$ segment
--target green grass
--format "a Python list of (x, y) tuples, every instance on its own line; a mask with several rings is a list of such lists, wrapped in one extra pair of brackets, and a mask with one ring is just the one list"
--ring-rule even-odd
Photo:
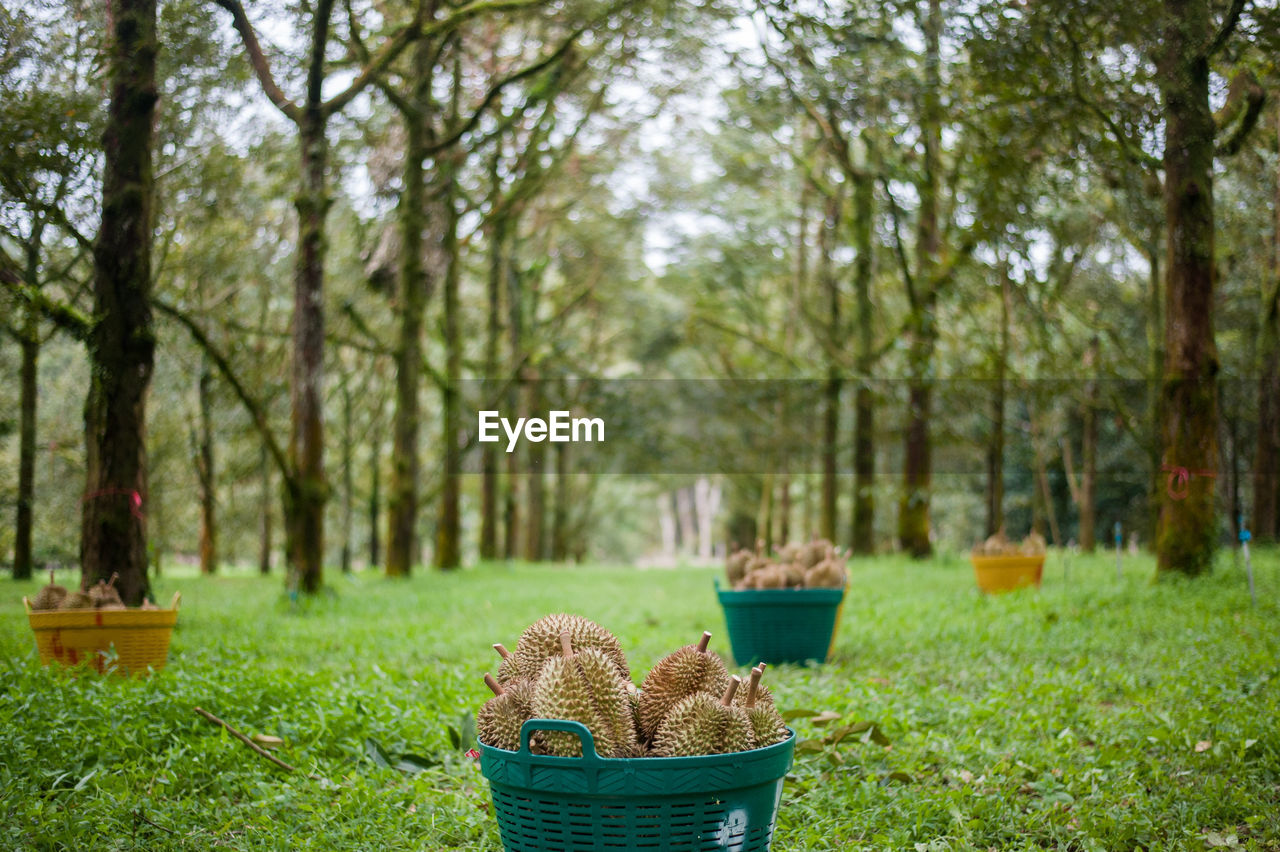
[[(330, 574), (331, 592), (299, 612), (281, 596), (278, 577), (164, 578), (158, 583), (162, 601), (179, 589), (184, 602), (167, 669), (147, 681), (81, 676), (39, 667), (18, 598), (38, 584), (6, 583), (0, 617), (0, 849), (121, 849), (500, 849), (479, 767), (453, 743), (487, 695), (480, 676), (497, 665), (491, 642), (513, 645), (521, 627), (549, 611), (579, 611), (617, 632), (639, 678), (660, 655), (711, 628), (720, 651), (729, 649), (709, 570), (649, 571), (599, 567), (486, 566), (451, 575), (424, 573), (405, 583)], [(1050, 556), (1043, 591), (982, 598), (962, 557), (917, 564), (891, 558), (855, 563), (834, 661), (818, 669), (774, 667), (767, 676), (782, 708), (835, 711), (847, 722), (873, 721), (877, 732), (825, 744), (832, 728), (795, 723), (804, 745), (785, 787), (774, 850), (903, 849), (1203, 850), (1215, 846), (1280, 851), (1280, 554), (1269, 552), (1256, 557), (1260, 605), (1251, 608), (1241, 571), (1223, 554), (1216, 575), (1199, 581), (1152, 584), (1150, 560), (1127, 557), (1125, 580), (1116, 580), (1112, 557), (1073, 558), (1067, 584), (1061, 555)], [(278, 770), (193, 713), (200, 704), (246, 732), (276, 734), (288, 741), (281, 757), (324, 781)], [(412, 752), (433, 765), (414, 775), (380, 764), (368, 741), (393, 757)]]

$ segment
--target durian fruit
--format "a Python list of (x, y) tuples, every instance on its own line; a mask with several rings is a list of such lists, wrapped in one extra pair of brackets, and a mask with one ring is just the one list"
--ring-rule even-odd
[(154, 602), (149, 599), (144, 599), (139, 609), (143, 611), (154, 611), (160, 609)]
[(805, 574), (804, 585), (810, 588), (843, 588), (846, 582), (846, 569), (837, 559), (827, 559), (810, 568)]
[(527, 679), (515, 679), (501, 685), (491, 674), (485, 673), (485, 683), (495, 694), (485, 703), (477, 715), (477, 732), (481, 741), (489, 746), (512, 751), (519, 750), (521, 725), (534, 715), (532, 709), (533, 687)]
[(520, 676), (535, 679), (539, 676), (545, 663), (560, 654), (560, 635), (565, 632), (569, 633), (573, 647), (579, 651), (590, 649), (598, 650), (611, 660), (620, 678), (629, 682), (630, 673), (626, 658), (616, 637), (600, 625), (580, 616), (565, 614), (552, 614), (539, 619), (524, 630), (517, 644), (515, 652), (515, 671)]
[(778, 712), (766, 689), (760, 685), (765, 665), (761, 664), (753, 669), (747, 689), (741, 698), (741, 707), (745, 712), (752, 728), (754, 747), (762, 748), (785, 740), (789, 734), (785, 722)]
[(719, 657), (707, 650), (711, 634), (704, 631), (699, 644), (685, 646), (668, 655), (653, 666), (642, 683), (639, 704), (639, 731), (643, 740), (652, 741), (663, 720), (677, 703), (698, 692), (706, 692), (713, 696), (721, 694), (729, 682), (727, 670)]
[(1046, 554), (1047, 544), (1045, 538), (1040, 534), (1033, 530), (1023, 541), (1019, 549), (1022, 555), (1029, 556), (1039, 556)]
[(64, 601), (68, 594), (65, 588), (55, 583), (54, 578), (54, 572), (51, 568), (49, 575), (49, 584), (42, 588), (31, 602), (31, 609), (36, 610), (54, 610), (59, 608), (60, 604)]
[(506, 683), (521, 676), (518, 670), (516, 657), (509, 652), (502, 643), (496, 643), (492, 646), (502, 659), (498, 669), (497, 678), (500, 683)]
[(94, 603), (92, 598), (87, 592), (82, 589), (78, 589), (68, 594), (62, 601), (59, 606), (60, 610), (94, 609)]
[(728, 753), (748, 750), (755, 747), (751, 724), (746, 709), (734, 705), (734, 696), (742, 680), (735, 675), (730, 680), (720, 700), (709, 694), (701, 691), (679, 701), (664, 718), (654, 738), (652, 750), (655, 756), (666, 757)]
[(794, 563), (799, 562), (800, 552), (803, 545), (791, 542), (782, 546), (777, 552), (779, 562), (784, 563)]
[(113, 573), (109, 581), (99, 581), (88, 590), (88, 594), (95, 608), (102, 609), (124, 609), (125, 605), (114, 585), (118, 578), (118, 573)]
[(787, 588), (799, 588), (806, 585), (806, 571), (798, 564), (793, 562), (789, 562), (779, 566), (778, 570), (781, 571), (785, 579), (785, 584)]
[[(595, 648), (574, 650), (569, 630), (560, 633), (562, 654), (548, 659), (534, 684), (532, 710), (534, 717), (579, 721), (591, 731), (597, 753), (606, 757), (636, 757), (642, 754), (638, 740), (633, 705), (613, 659)], [(582, 756), (581, 740), (576, 735), (558, 731), (542, 731), (540, 735), (540, 753), (558, 756)]]
[(730, 583), (735, 585), (744, 579), (753, 556), (752, 551), (745, 549), (741, 549), (728, 555), (726, 559), (726, 575)]
[(1005, 555), (1016, 547), (1009, 542), (1003, 526), (995, 533), (974, 549), (976, 555), (997, 556)]
[(751, 582), (751, 588), (760, 589), (779, 589), (786, 588), (788, 579), (787, 575), (781, 566), (775, 566), (771, 565), (757, 570), (750, 575)]

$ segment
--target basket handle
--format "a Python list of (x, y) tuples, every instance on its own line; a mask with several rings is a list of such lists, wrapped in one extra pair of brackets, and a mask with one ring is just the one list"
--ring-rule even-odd
[(581, 740), (584, 760), (593, 762), (601, 759), (596, 750), (593, 734), (586, 726), (577, 721), (560, 719), (533, 718), (523, 722), (520, 733), (520, 748), (522, 752), (530, 753), (530, 742), (533, 734), (540, 730), (551, 730), (560, 731), (576, 735)]
[(22, 600), (27, 614), (31, 614), (33, 611), (30, 602), (26, 596), (23, 596)]
[(180, 591), (175, 591), (175, 592), (171, 601), (170, 610), (177, 610), (180, 602), (181, 595)]

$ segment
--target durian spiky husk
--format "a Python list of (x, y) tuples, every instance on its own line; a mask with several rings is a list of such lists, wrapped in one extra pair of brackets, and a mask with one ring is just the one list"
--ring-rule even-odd
[(90, 596), (82, 591), (79, 590), (69, 593), (59, 606), (59, 610), (90, 609), (94, 608), (93, 602)]
[(752, 669), (751, 678), (747, 689), (739, 691), (735, 700), (746, 713), (752, 729), (755, 747), (762, 748), (785, 740), (789, 734), (784, 720), (777, 711), (770, 693), (760, 682), (764, 669), (764, 664)]
[(44, 611), (58, 609), (60, 605), (68, 595), (68, 590), (54, 582), (54, 572), (50, 570), (50, 579), (48, 585), (43, 586), (31, 602), (32, 610)]
[(493, 644), (494, 649), (498, 652), (502, 659), (497, 672), (497, 680), (501, 683), (506, 683), (521, 677), (517, 664), (517, 659), (515, 655), (510, 653), (501, 643)]
[(568, 631), (573, 648), (578, 651), (593, 649), (601, 652), (612, 661), (620, 678), (624, 680), (630, 680), (630, 671), (624, 654), (617, 638), (603, 627), (583, 617), (564, 613), (545, 616), (527, 627), (518, 641), (515, 653), (515, 667), (517, 675), (533, 679), (537, 679), (547, 661), (561, 655), (560, 634)]
[(114, 585), (119, 575), (114, 573), (108, 582), (100, 580), (91, 587), (87, 593), (94, 607), (101, 609), (121, 609), (125, 608), (122, 600)]
[(525, 679), (516, 679), (500, 685), (495, 681), (490, 687), (497, 686), (501, 691), (488, 700), (477, 715), (477, 732), (481, 741), (490, 746), (511, 751), (519, 750), (520, 731), (523, 723), (533, 716), (532, 704), (533, 684)]
[(726, 695), (720, 700), (704, 692), (695, 693), (679, 701), (664, 718), (655, 736), (652, 751), (656, 756), (665, 757), (702, 755), (743, 751), (755, 748), (753, 731), (746, 710), (733, 705), (733, 694), (739, 682), (735, 675), (726, 689)]
[(668, 655), (654, 665), (642, 683), (639, 704), (639, 731), (644, 739), (652, 741), (664, 719), (677, 703), (698, 692), (706, 692), (714, 697), (723, 693), (729, 682), (728, 672), (718, 656), (705, 649), (711, 634), (705, 633), (699, 645), (688, 645)]
[[(591, 731), (597, 753), (607, 757), (634, 757), (640, 754), (632, 701), (617, 670), (615, 661), (599, 650), (589, 648), (548, 659), (535, 682), (532, 705), (533, 716), (540, 718), (563, 719), (580, 722)], [(539, 733), (541, 753), (557, 756), (582, 756), (581, 740), (573, 734), (556, 731), (544, 731)]]

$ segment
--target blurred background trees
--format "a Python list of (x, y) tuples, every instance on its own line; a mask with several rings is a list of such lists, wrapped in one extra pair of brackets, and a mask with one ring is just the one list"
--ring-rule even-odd
[[(138, 492), (115, 508), (133, 560), (286, 568), (291, 589), (317, 591), (325, 569), (375, 568), (393, 576), (499, 558), (629, 560), (822, 535), (858, 551), (961, 549), (997, 530), (1040, 530), (1053, 544), (1108, 545), (1113, 524), (1158, 550), (1162, 570), (1198, 572), (1244, 520), (1260, 540), (1274, 540), (1280, 508), (1280, 371), (1277, 14), (1269, 5), (1227, 2), (1108, 4), (854, 0), (840, 4), (375, 0), (290, 4), (179, 0), (159, 4), (149, 252), (140, 237), (112, 247), (109, 223), (110, 19), (100, 5), (50, 0), (0, 6), (0, 372), (0, 511), (0, 558), (20, 578), (44, 564), (119, 560), (118, 546), (80, 530), (102, 491)], [(156, 345), (146, 409), (144, 486), (102, 481), (84, 439), (89, 388), (142, 373), (89, 360), (82, 344), (111, 326), (93, 285), (126, 248), (147, 254), (146, 300), (125, 313)], [(474, 440), (477, 409), (519, 418), (566, 408), (607, 422), (606, 447), (524, 442), (513, 452)]]

